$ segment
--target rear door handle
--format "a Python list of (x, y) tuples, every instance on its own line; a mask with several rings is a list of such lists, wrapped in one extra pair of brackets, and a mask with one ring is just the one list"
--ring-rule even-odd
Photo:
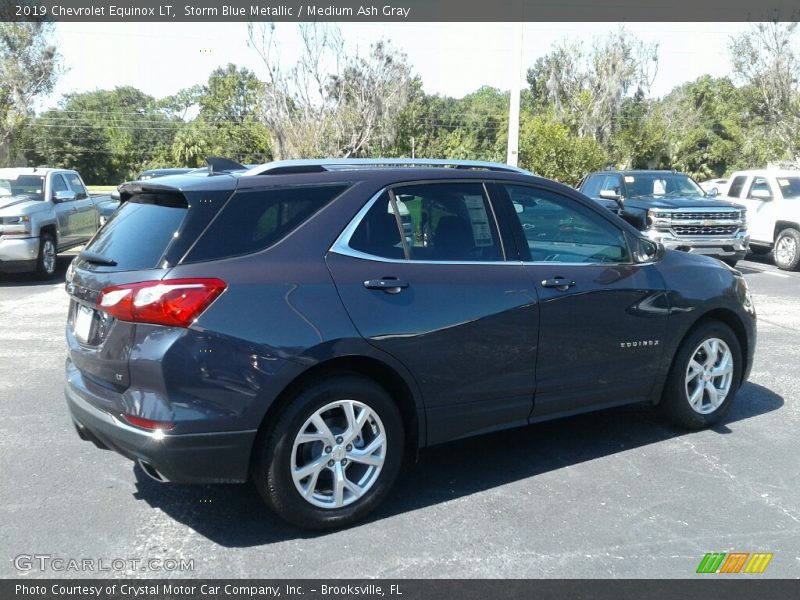
[(408, 282), (394, 277), (382, 277), (384, 278), (364, 281), (364, 287), (368, 289), (373, 289), (382, 290), (388, 293), (393, 294), (398, 293), (409, 286)]
[(566, 291), (573, 286), (577, 284), (575, 281), (565, 279), (565, 278), (557, 276), (551, 279), (546, 279), (541, 282), (543, 287), (550, 288), (554, 288), (559, 291)]

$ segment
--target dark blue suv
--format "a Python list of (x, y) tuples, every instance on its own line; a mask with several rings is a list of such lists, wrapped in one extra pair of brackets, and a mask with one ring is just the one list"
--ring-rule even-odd
[(272, 163), (243, 172), (161, 178), (122, 186), (120, 208), (70, 266), (66, 286), (71, 299), (67, 328), (66, 398), (80, 437), (133, 459), (155, 480), (181, 482), (254, 482), (267, 504), (286, 520), (311, 529), (344, 526), (364, 516), (385, 498), (405, 458), (423, 447), (476, 434), (634, 402), (656, 403), (681, 426), (701, 428), (721, 419), (750, 371), (756, 340), (755, 312), (742, 274), (710, 258), (666, 250), (614, 214), (567, 187), (508, 166), (489, 163), (377, 159), (348, 161), (293, 161)]

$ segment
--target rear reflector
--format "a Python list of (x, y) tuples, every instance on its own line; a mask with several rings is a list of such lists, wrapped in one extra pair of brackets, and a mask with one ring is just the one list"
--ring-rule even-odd
[(175, 427), (175, 423), (154, 421), (130, 415), (122, 415), (123, 419), (135, 426), (150, 430), (170, 430)]
[(226, 283), (218, 279), (174, 279), (142, 282), (104, 288), (97, 300), (97, 308), (116, 318), (125, 321), (183, 327), (188, 327), (226, 288)]

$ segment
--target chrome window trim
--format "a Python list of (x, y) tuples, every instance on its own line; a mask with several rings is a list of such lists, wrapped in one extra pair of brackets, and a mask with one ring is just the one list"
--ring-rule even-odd
[[(508, 261), (505, 249), (505, 244), (500, 232), (500, 228), (491, 198), (486, 187), (486, 182), (482, 180), (442, 179), (403, 182), (386, 186), (373, 195), (348, 224), (332, 245), (328, 251), (341, 255), (371, 261), (396, 264), (430, 264), (453, 265), (521, 265), (522, 261)], [(404, 259), (395, 259), (373, 255), (353, 249), (349, 246), (349, 241), (363, 219), (382, 195), (388, 191), (392, 197), (395, 189), (405, 187), (430, 184), (435, 184), (459, 183), (480, 183), (495, 225), (495, 230), (503, 258), (496, 261), (440, 261)], [(402, 227), (401, 228), (401, 239), (403, 238)], [(394, 215), (398, 217), (399, 212)]]

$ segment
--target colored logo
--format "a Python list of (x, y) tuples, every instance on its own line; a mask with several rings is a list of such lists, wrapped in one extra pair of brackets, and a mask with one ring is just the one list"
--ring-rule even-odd
[(773, 553), (706, 553), (697, 568), (696, 572), (706, 574), (710, 573), (725, 574), (735, 574), (739, 573), (754, 574), (758, 574), (763, 573), (773, 557)]

